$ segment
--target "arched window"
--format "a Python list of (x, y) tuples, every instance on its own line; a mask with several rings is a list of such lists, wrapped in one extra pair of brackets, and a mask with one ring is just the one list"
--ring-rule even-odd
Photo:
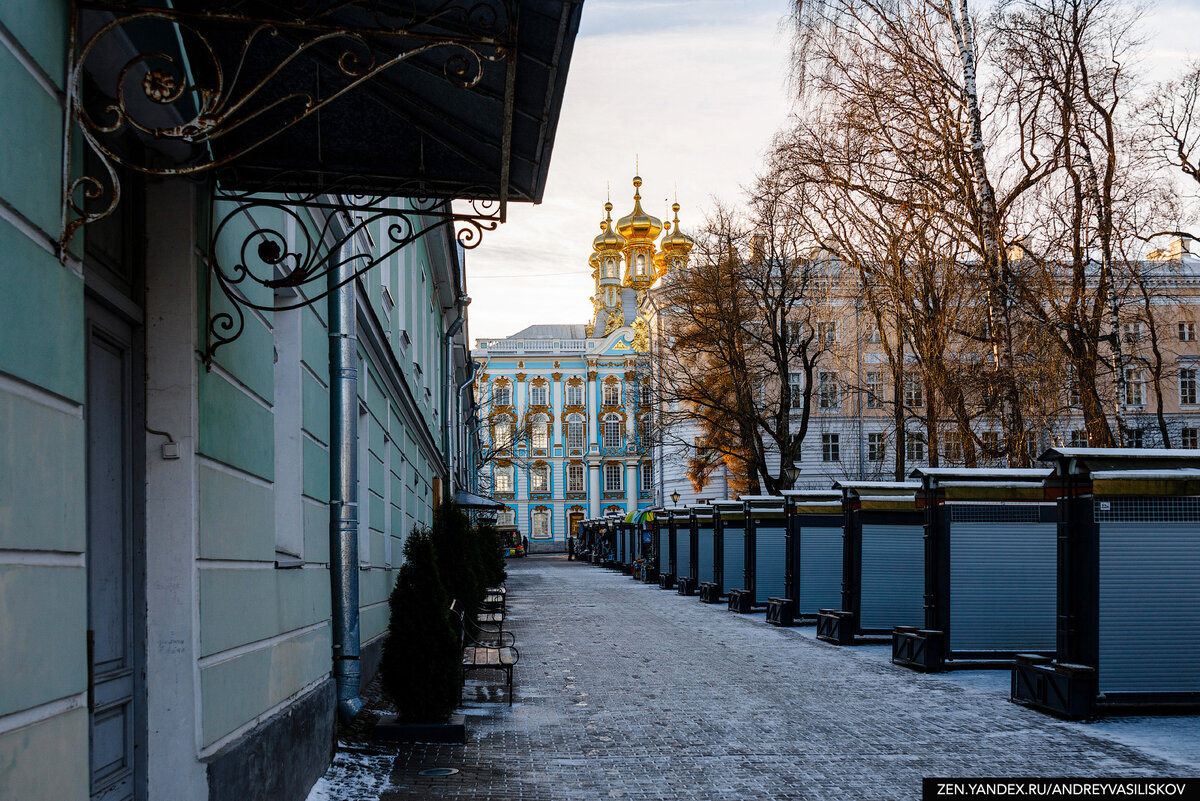
[(637, 424), (639, 438), (643, 447), (648, 447), (651, 441), (651, 416), (647, 414), (639, 418)]
[(646, 271), (646, 257), (644, 253), (638, 253), (635, 258), (635, 273), (638, 275), (645, 275)]
[(604, 418), (603, 441), (604, 447), (610, 449), (615, 449), (620, 447), (622, 438), (621, 433), (622, 424), (619, 415), (611, 413)]
[(548, 424), (546, 415), (541, 414), (537, 414), (532, 416), (530, 436), (532, 448), (545, 450), (548, 446)]
[(610, 258), (605, 261), (605, 278), (613, 278), (617, 276), (617, 263), (615, 259)]
[(585, 440), (585, 423), (583, 415), (576, 413), (568, 416), (566, 423), (567, 447), (571, 449), (583, 449)]

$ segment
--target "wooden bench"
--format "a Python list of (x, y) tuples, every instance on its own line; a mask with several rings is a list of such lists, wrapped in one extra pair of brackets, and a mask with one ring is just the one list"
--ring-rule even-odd
[(506, 673), (509, 702), (510, 707), (513, 702), (513, 668), (519, 661), (519, 655), (512, 632), (498, 631), (496, 640), (490, 643), (483, 642), (481, 637), (469, 631), (470, 623), (465, 617), (456, 600), (450, 605), (450, 613), (458, 628), (462, 650), (462, 668), (465, 673), (478, 670), (500, 670)]

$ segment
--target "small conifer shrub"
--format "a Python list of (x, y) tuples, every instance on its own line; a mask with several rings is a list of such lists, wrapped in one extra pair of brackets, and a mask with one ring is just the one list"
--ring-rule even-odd
[(438, 723), (446, 721), (458, 704), (461, 684), (461, 649), (457, 627), (449, 612), (450, 601), (441, 580), (431, 531), (416, 526), (404, 546), (405, 560), (390, 598), (389, 636), (384, 646), (381, 665), (381, 679), (383, 692), (398, 708), (400, 720), (413, 723)]

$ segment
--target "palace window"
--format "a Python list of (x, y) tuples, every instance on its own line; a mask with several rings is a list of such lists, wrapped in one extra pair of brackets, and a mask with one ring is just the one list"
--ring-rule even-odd
[(981, 442), (985, 457), (992, 458), (997, 458), (1000, 454), (1001, 448), (999, 432), (989, 430), (981, 432)]
[(643, 462), (641, 465), (640, 476), (641, 474), (641, 491), (647, 492), (651, 490), (653, 485), (653, 470), (651, 462)]
[(511, 465), (497, 465), (494, 470), (495, 478), (495, 490), (498, 492), (513, 492), (513, 466)]
[(571, 449), (583, 449), (585, 438), (584, 431), (585, 428), (583, 416), (576, 413), (568, 416), (566, 424), (567, 443), (567, 447)]
[(886, 438), (884, 433), (880, 432), (872, 432), (867, 434), (867, 457), (869, 461), (882, 462), (886, 456)]
[(635, 271), (637, 275), (642, 276), (646, 275), (646, 257), (644, 253), (638, 253), (635, 258)]
[(1126, 429), (1124, 433), (1125, 447), (1134, 448), (1144, 448), (1144, 433), (1142, 428), (1134, 428), (1132, 429)]
[(1088, 435), (1086, 429), (1076, 429), (1069, 432), (1068, 446), (1074, 448), (1084, 448), (1088, 447)]
[(1183, 427), (1181, 430), (1181, 447), (1192, 449), (1200, 448), (1200, 429), (1193, 427)]
[(643, 447), (649, 447), (651, 440), (651, 416), (647, 414), (639, 418), (637, 423), (638, 429), (638, 436)]
[(603, 384), (602, 399), (603, 405), (614, 406), (620, 404), (620, 387), (617, 381)]
[(1142, 321), (1126, 322), (1123, 327), (1124, 341), (1129, 342), (1137, 342), (1143, 340), (1144, 330)]
[(1194, 322), (1188, 321), (1182, 321), (1178, 323), (1178, 340), (1188, 342), (1195, 341), (1196, 337), (1196, 327)]
[(569, 464), (567, 468), (567, 488), (568, 492), (584, 492), (584, 469), (583, 465), (577, 464)]
[(546, 449), (548, 445), (548, 423), (545, 415), (538, 414), (534, 416), (531, 425), (531, 447), (537, 449)]
[(881, 335), (878, 327), (873, 326), (868, 329), (866, 335), (866, 342), (869, 344), (881, 344)]
[(606, 463), (604, 466), (604, 490), (607, 492), (617, 492), (622, 490), (622, 480), (623, 466), (618, 463)]
[(604, 420), (603, 437), (603, 444), (606, 449), (615, 449), (620, 447), (622, 438), (621, 433), (622, 423), (619, 417), (615, 414), (608, 414)]
[(570, 406), (582, 406), (584, 402), (583, 397), (583, 386), (579, 384), (574, 385), (568, 385), (566, 389), (566, 404)]
[(530, 492), (550, 492), (549, 465), (536, 465), (530, 468)]
[(550, 514), (548, 510), (544, 509), (536, 509), (532, 515), (532, 523), (531, 536), (534, 538), (546, 539), (550, 537)]
[(825, 462), (835, 462), (840, 461), (840, 438), (838, 433), (826, 433), (821, 435), (822, 449), (822, 460)]
[(548, 405), (548, 387), (544, 384), (540, 385), (532, 385), (530, 389), (530, 406), (544, 406)]
[(493, 406), (506, 406), (511, 405), (511, 388), (506, 385), (504, 386), (496, 386), (493, 391)]
[(511, 447), (513, 440), (512, 422), (510, 418), (506, 416), (500, 416), (493, 425), (493, 442), (495, 449), (502, 450)]
[(651, 388), (648, 380), (643, 380), (639, 388), (640, 396), (640, 405), (645, 406), (649, 406), (651, 403)]
[(516, 510), (510, 507), (506, 507), (498, 511), (497, 518), (497, 525), (514, 525), (516, 521)]

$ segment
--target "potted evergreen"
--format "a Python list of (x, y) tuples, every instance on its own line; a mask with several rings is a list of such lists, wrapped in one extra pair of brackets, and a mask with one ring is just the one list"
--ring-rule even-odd
[(449, 614), (450, 601), (440, 578), (433, 537), (428, 529), (416, 527), (404, 546), (405, 560), (390, 598), (391, 615), (388, 639), (384, 646), (381, 665), (382, 692), (397, 706), (399, 721), (411, 724), (441, 724), (447, 721), (459, 702), (461, 683), (461, 645), (457, 626)]

